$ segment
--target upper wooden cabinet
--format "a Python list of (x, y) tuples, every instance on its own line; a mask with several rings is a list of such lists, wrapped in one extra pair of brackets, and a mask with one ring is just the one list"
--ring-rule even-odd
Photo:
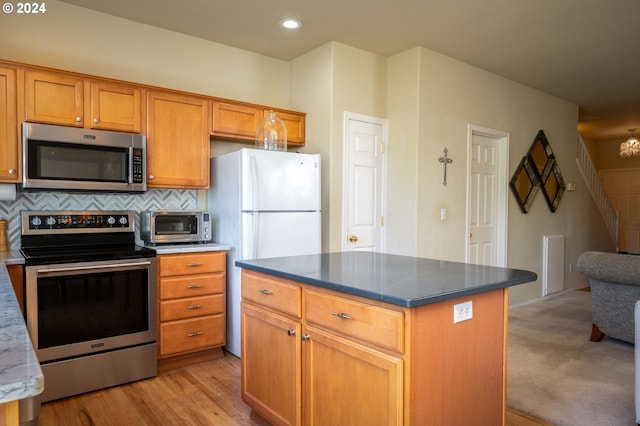
[(25, 81), (25, 112), (27, 121), (66, 125), (80, 127), (84, 126), (83, 108), (84, 102), (84, 86), (83, 79), (70, 76), (30, 71), (25, 71), (24, 77)]
[(20, 181), (20, 166), (21, 146), (18, 134), (17, 107), (17, 69), (5, 67), (0, 67), (0, 181), (5, 182), (14, 183)]
[(287, 129), (287, 146), (305, 146), (305, 118), (306, 114), (297, 112), (243, 103), (237, 103), (229, 101), (212, 101), (212, 135), (227, 139), (254, 141), (256, 134), (256, 128), (259, 121), (266, 115), (269, 110), (273, 110), (279, 118), (283, 120)]
[[(305, 136), (305, 122), (306, 114), (297, 112), (281, 110), (282, 109), (272, 109), (280, 119), (282, 119), (287, 129), (287, 146), (304, 146), (306, 141)], [(265, 115), (269, 110), (264, 110)]]
[(219, 137), (246, 140), (255, 140), (257, 124), (263, 116), (263, 109), (248, 105), (214, 101), (212, 103), (212, 134)]
[(90, 117), (90, 127), (94, 129), (104, 129), (137, 133), (142, 133), (142, 112), (143, 98), (141, 89), (133, 86), (113, 83), (101, 82), (90, 82), (91, 97), (89, 105), (90, 111), (84, 115)]
[(110, 82), (89, 80), (69, 75), (25, 70), (25, 112), (27, 121), (48, 123), (88, 128), (142, 133), (142, 89), (136, 86)]
[(148, 91), (147, 184), (150, 187), (175, 188), (207, 188), (209, 184), (209, 101), (202, 97), (179, 95), (170, 92)]

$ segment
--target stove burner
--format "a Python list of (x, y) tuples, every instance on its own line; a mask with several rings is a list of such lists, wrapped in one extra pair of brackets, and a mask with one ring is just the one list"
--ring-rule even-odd
[(22, 230), (21, 249), (26, 265), (81, 262), (150, 257), (155, 257), (155, 250), (135, 245), (134, 220), (136, 214), (132, 211), (22, 211)]

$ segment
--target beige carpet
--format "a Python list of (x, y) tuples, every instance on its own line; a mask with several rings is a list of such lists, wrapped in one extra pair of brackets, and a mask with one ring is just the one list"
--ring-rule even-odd
[(511, 308), (509, 314), (508, 358), (507, 371), (507, 402), (508, 406), (560, 426), (608, 425), (617, 426), (635, 425), (634, 392), (634, 345), (606, 337), (599, 343), (590, 342), (591, 322), (591, 293), (583, 291), (571, 290), (544, 298), (529, 304)]

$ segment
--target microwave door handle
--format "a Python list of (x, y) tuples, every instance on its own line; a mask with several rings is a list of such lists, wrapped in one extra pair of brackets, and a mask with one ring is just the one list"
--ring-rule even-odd
[(134, 176), (133, 169), (133, 147), (129, 147), (128, 150), (128, 184), (131, 185), (133, 184), (133, 174)]

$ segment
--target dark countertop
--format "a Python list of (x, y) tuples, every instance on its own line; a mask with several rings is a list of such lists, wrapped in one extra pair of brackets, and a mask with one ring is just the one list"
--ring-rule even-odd
[(523, 270), (475, 265), (455, 262), (369, 252), (339, 252), (299, 256), (295, 256), (235, 261), (236, 266), (250, 270), (371, 299), (406, 307), (415, 307), (530, 282), (538, 278), (534, 272)]

